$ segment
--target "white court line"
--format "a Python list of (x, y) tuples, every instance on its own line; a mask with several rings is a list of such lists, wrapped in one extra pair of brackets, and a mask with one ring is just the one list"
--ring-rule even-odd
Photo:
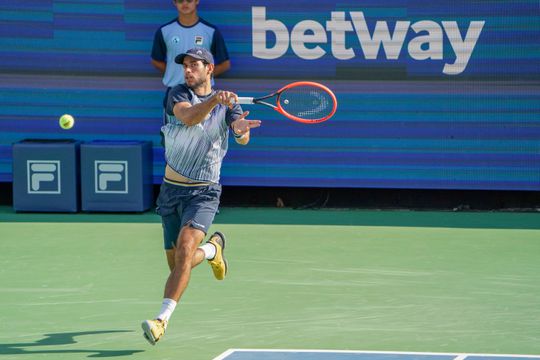
[(212, 360), (223, 360), (227, 357), (239, 349), (228, 349), (228, 350), (221, 354), (217, 357)]
[(503, 357), (526, 358), (540, 359), (540, 355), (509, 354), (493, 354), (471, 353), (466, 354), (462, 353), (448, 353), (426, 352), (410, 352), (388, 351), (363, 351), (341, 350), (331, 350), (287, 349), (229, 349), (212, 360), (226, 360), (228, 356), (229, 356), (236, 352), (288, 352), (311, 353), (338, 353), (361, 354), (376, 354), (399, 355), (422, 355), (431, 356), (435, 355), (446, 356), (453, 356), (455, 360), (463, 360), (469, 356), (490, 357)]

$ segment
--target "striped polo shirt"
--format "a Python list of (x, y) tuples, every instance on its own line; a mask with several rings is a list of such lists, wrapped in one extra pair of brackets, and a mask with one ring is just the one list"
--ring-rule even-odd
[(205, 101), (215, 93), (215, 90), (206, 96), (198, 96), (185, 85), (181, 84), (173, 88), (169, 93), (166, 110), (168, 121), (161, 129), (164, 135), (165, 145), (165, 156), (167, 164), (175, 171), (183, 176), (193, 180), (215, 183), (219, 183), (222, 162), (228, 148), (228, 133), (230, 124), (242, 114), (242, 108), (236, 103), (232, 109), (219, 103), (210, 113), (204, 121), (196, 125), (188, 126), (174, 116), (173, 109), (175, 104), (181, 102), (187, 102), (193, 105)]

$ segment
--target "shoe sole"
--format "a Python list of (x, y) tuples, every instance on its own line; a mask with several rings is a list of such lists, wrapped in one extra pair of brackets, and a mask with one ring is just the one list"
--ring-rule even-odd
[(224, 250), (226, 246), (226, 239), (223, 233), (219, 232), (220, 231), (215, 231), (213, 235), (210, 237), (214, 237), (214, 235), (218, 235), (222, 240), (222, 250)]
[(144, 321), (141, 325), (141, 327), (143, 331), (143, 335), (146, 340), (152, 345), (155, 345), (156, 343), (155, 339), (154, 339), (151, 331), (150, 324), (147, 322), (149, 321)]
[(150, 339), (146, 333), (143, 333), (144, 338), (152, 345), (155, 345), (155, 342), (152, 342), (151, 337)]
[(215, 231), (213, 235), (211, 237), (218, 235), (222, 240), (222, 247), (221, 245), (222, 251), (222, 258), (225, 264), (225, 270), (224, 277), (227, 275), (228, 271), (228, 263), (224, 256), (224, 252), (226, 245), (226, 239), (224, 234), (218, 231)]

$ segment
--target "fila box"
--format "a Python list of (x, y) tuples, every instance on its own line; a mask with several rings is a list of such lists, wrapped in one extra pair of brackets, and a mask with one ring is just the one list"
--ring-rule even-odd
[(152, 167), (152, 144), (148, 141), (94, 141), (81, 144), (81, 190), (82, 210), (92, 212), (141, 212), (150, 208), (153, 200)]
[(79, 174), (79, 152), (80, 142), (69, 139), (64, 140), (26, 139), (13, 144), (13, 207), (15, 211), (44, 212), (77, 212), (79, 208), (79, 188), (78, 184)]

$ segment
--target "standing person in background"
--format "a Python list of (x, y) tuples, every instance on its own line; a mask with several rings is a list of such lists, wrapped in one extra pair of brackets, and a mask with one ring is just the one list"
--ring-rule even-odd
[[(231, 66), (227, 49), (223, 38), (219, 30), (213, 25), (198, 16), (197, 8), (199, 4), (199, 0), (173, 0), (173, 4), (177, 7), (178, 17), (171, 21), (163, 25), (156, 31), (153, 44), (151, 56), (151, 61), (154, 67), (159, 70), (163, 77), (163, 83), (167, 88), (163, 101), (163, 107), (165, 110), (168, 94), (172, 87), (184, 83), (184, 72), (182, 67), (175, 63), (175, 58), (179, 55), (194, 47), (201, 47), (210, 51), (214, 57), (215, 65), (213, 76), (219, 76), (228, 70)], [(166, 117), (164, 111), (164, 123), (166, 123)]]

